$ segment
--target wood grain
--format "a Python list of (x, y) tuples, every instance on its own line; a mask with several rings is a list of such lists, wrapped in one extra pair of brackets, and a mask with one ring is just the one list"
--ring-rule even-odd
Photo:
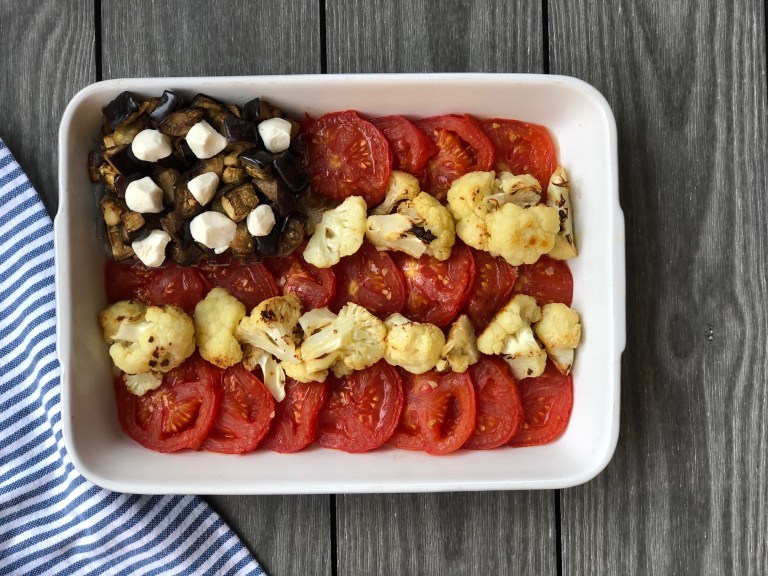
[(628, 341), (624, 359), (621, 439), (613, 462), (596, 481), (562, 493), (562, 550), (565, 575), (623, 574), (766, 574), (768, 570), (768, 489), (766, 405), (768, 386), (766, 287), (768, 268), (766, 105), (765, 15), (762, 1), (659, 2), (551, 0), (549, 12), (551, 71), (581, 77), (599, 87), (612, 105), (618, 121), (622, 203), (626, 214)]
[[(337, 560), (339, 576), (361, 576), (371, 574), (464, 575), (509, 574), (554, 574), (556, 570), (556, 524), (553, 492), (513, 493), (491, 493), (337, 496)], [(530, 72), (543, 70), (541, 4), (518, 1), (451, 2), (362, 0), (329, 0), (326, 5), (327, 68), (329, 73), (482, 71), (487, 72)]]
[(61, 2), (28, 0), (13, 2), (3, 0), (0, 6), (0, 135), (16, 158), (43, 200), (50, 214), (55, 216), (58, 206), (58, 127), (61, 114), (72, 96), (82, 88), (95, 80), (93, 7), (91, 3), (66, 2), (66, 11)]
[[(230, 0), (211, 3), (178, 1), (158, 2), (151, 1), (131, 2), (103, 0), (102, 7), (103, 78), (127, 77), (273, 74), (321, 72), (319, 6), (316, 1), (296, 0), (282, 2), (249, 2), (242, 0)], [(218, 496), (209, 498), (209, 502), (220, 512), (257, 558), (270, 576), (331, 573), (331, 535), (329, 496), (240, 497)]]

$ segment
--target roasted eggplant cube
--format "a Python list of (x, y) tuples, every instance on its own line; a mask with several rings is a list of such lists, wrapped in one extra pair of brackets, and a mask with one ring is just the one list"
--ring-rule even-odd
[(174, 188), (174, 210), (181, 218), (188, 219), (193, 217), (203, 211), (203, 208), (194, 197), (189, 190), (187, 184), (189, 180), (189, 174), (185, 174), (177, 182)]
[(146, 175), (151, 171), (152, 167), (151, 163), (140, 160), (132, 153), (130, 145), (125, 144), (104, 150), (104, 157), (109, 164), (114, 167), (117, 172), (124, 176), (141, 175)]
[(258, 143), (258, 138), (257, 127), (253, 122), (233, 116), (229, 116), (224, 119), (224, 135), (229, 142), (237, 141), (241, 142)]
[(228, 110), (224, 104), (204, 94), (197, 94), (191, 102), (191, 106), (205, 109), (205, 120), (221, 134), (224, 134), (224, 123), (226, 118), (235, 116)]
[(206, 111), (202, 108), (192, 107), (175, 111), (168, 115), (158, 126), (159, 131), (171, 137), (184, 138), (192, 127), (203, 119)]
[(222, 196), (221, 200), (223, 209), (228, 217), (235, 222), (239, 222), (245, 219), (251, 211), (260, 203), (254, 186), (250, 183), (244, 183), (234, 188)]
[(123, 123), (131, 120), (139, 114), (140, 104), (130, 92), (125, 91), (120, 94), (102, 109), (102, 113), (105, 120), (113, 130)]
[(277, 255), (280, 256), (285, 256), (293, 252), (301, 243), (304, 240), (307, 220), (306, 216), (300, 213), (293, 213), (287, 216), (283, 223), (280, 236)]
[(100, 167), (104, 162), (104, 158), (102, 153), (93, 150), (89, 152), (88, 159), (88, 168), (89, 178), (92, 183), (96, 183), (101, 180)]
[(309, 175), (294, 155), (287, 151), (276, 156), (273, 162), (274, 169), (286, 185), (290, 191), (296, 194), (306, 189), (310, 182)]
[(242, 154), (239, 157), (240, 162), (248, 174), (248, 175), (257, 180), (270, 178), (272, 175), (272, 166), (273, 158), (271, 154), (263, 150), (249, 151)]
[(111, 246), (113, 258), (119, 261), (125, 260), (135, 255), (130, 245), (128, 245), (128, 240), (121, 225), (117, 225), (108, 227), (108, 238)]
[(157, 104), (152, 111), (149, 116), (150, 123), (155, 127), (159, 125), (172, 113), (181, 107), (182, 103), (182, 99), (179, 95), (167, 89), (162, 95)]
[(229, 249), (232, 253), (238, 256), (246, 256), (254, 254), (255, 250), (255, 243), (254, 239), (249, 233), (245, 220), (238, 223), (234, 238), (230, 244)]
[(264, 256), (277, 256), (281, 233), (279, 226), (275, 226), (268, 235), (264, 236), (255, 237), (256, 247), (257, 253)]

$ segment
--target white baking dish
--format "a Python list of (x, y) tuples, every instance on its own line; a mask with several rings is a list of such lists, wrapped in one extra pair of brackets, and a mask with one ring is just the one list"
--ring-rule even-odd
[[(74, 97), (63, 114), (59, 137), (60, 208), (55, 223), (58, 320), (58, 351), (62, 365), (63, 433), (71, 459), (84, 476), (98, 485), (118, 491), (140, 493), (226, 493), (237, 494), (389, 492), (561, 488), (584, 483), (599, 473), (613, 456), (619, 428), (620, 359), (625, 343), (624, 222), (618, 199), (616, 127), (612, 112), (602, 95), (581, 80), (561, 76), (468, 74), (372, 75), (128, 79), (101, 82), (85, 88)], [(97, 235), (98, 212), (87, 170), (87, 153), (100, 145), (101, 108), (124, 89), (143, 95), (160, 95), (165, 88), (191, 95), (198, 92), (241, 104), (257, 95), (265, 97), (296, 117), (352, 108), (371, 115), (400, 114), (415, 116), (455, 113), (514, 118), (547, 125), (557, 141), (560, 161), (568, 170), (572, 184), (579, 258), (570, 262), (575, 282), (574, 307), (582, 315), (583, 337), (574, 368), (574, 409), (566, 433), (554, 443), (540, 447), (459, 452), (441, 457), (390, 448), (354, 455), (315, 447), (289, 456), (262, 450), (242, 457), (202, 452), (159, 454), (142, 448), (123, 433), (117, 421), (109, 357), (97, 324), (97, 314), (105, 305), (103, 274), (105, 255)]]

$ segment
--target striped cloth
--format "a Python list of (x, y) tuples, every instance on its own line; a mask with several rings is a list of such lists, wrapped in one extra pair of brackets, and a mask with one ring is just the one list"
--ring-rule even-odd
[(73, 467), (62, 439), (60, 406), (60, 370), (55, 348), (54, 252), (52, 224), (38, 196), (4, 144), (0, 139), (0, 574), (121, 574), (192, 574), (262, 575), (262, 569), (233, 532), (201, 498), (189, 496), (139, 496), (109, 492), (86, 481)]

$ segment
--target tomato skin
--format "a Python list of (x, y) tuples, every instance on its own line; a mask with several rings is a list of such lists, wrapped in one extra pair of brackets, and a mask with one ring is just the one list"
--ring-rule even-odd
[(288, 378), (285, 386), (286, 396), (282, 401), (275, 404), (275, 415), (269, 431), (262, 441), (261, 447), (281, 453), (293, 453), (301, 450), (310, 444), (316, 439), (318, 431), (318, 420), (320, 412), (327, 400), (328, 394), (328, 387), (326, 383), (316, 382), (304, 383)]
[(140, 396), (130, 393), (124, 384), (123, 376), (118, 376), (114, 382), (119, 422), (126, 433), (144, 447), (161, 452), (173, 452), (187, 448), (197, 450), (201, 447), (213, 425), (219, 410), (221, 398), (221, 389), (216, 382), (212, 366), (195, 354), (181, 365), (165, 374), (161, 386)]
[(393, 158), (389, 145), (383, 133), (371, 123), (365, 120), (354, 110), (326, 114), (317, 119), (306, 131), (304, 137), (307, 150), (307, 167), (311, 178), (313, 191), (336, 200), (342, 200), (352, 195), (362, 196), (370, 207), (376, 206), (385, 198), (387, 182), (392, 168)]
[(539, 306), (549, 303), (561, 303), (571, 306), (573, 297), (573, 278), (567, 263), (560, 260), (556, 260), (544, 255), (532, 264), (519, 266), (517, 279), (513, 288), (514, 294), (525, 294), (535, 298)]
[(472, 434), (475, 427), (476, 407), (474, 388), (469, 374), (449, 372), (441, 374), (431, 370), (419, 376), (400, 369), (405, 393), (405, 405), (401, 419), (389, 443), (398, 448), (413, 450), (422, 450), (432, 454), (447, 454), (460, 448)]
[(268, 269), (261, 262), (242, 262), (234, 258), (226, 257), (220, 257), (215, 259), (208, 259), (198, 265), (199, 269), (208, 286), (208, 291), (214, 287), (222, 287), (244, 304), (248, 313), (263, 300), (279, 295), (280, 291), (274, 279)]
[(536, 178), (545, 192), (551, 176), (557, 166), (557, 158), (554, 142), (547, 129), (540, 125), (515, 120), (494, 118), (481, 121), (480, 126), (487, 137), (492, 141), (496, 155), (496, 170), (501, 171), (509, 171), (515, 174), (531, 174)]
[(374, 314), (383, 317), (402, 310), (406, 300), (406, 285), (401, 270), (390, 255), (384, 251), (379, 251), (366, 241), (355, 254), (343, 258), (333, 267), (337, 281), (335, 297), (330, 307), (336, 314), (347, 302), (353, 302), (366, 308)]
[(280, 290), (282, 295), (295, 294), (299, 297), (305, 310), (326, 307), (336, 294), (336, 277), (332, 268), (322, 269), (306, 262), (301, 255), (305, 244), (289, 255), (278, 258), (266, 258), (263, 263), (272, 274)]
[(473, 433), (463, 447), (469, 449), (492, 449), (506, 444), (522, 426), (525, 414), (517, 383), (505, 361), (496, 356), (487, 356), (483, 355), (477, 364), (470, 366), (469, 371), (474, 386), (476, 401), (476, 421)]
[(196, 304), (205, 296), (206, 286), (197, 268), (179, 266), (172, 262), (165, 263), (162, 267), (152, 268), (144, 266), (141, 262), (121, 263), (110, 260), (105, 268), (105, 285), (108, 302), (112, 303), (122, 300), (136, 299), (148, 305), (178, 305), (188, 313), (193, 313)]
[(457, 242), (448, 260), (441, 261), (427, 255), (417, 259), (402, 253), (395, 253), (394, 258), (403, 274), (406, 286), (407, 298), (402, 313), (413, 321), (431, 323), (441, 327), (449, 325), (455, 318), (470, 295), (475, 276), (475, 263), (470, 249), (461, 242)]
[(402, 382), (397, 370), (382, 360), (370, 367), (340, 379), (330, 376), (328, 380), (329, 394), (327, 402), (319, 416), (317, 444), (324, 447), (337, 449), (353, 453), (365, 452), (379, 447), (389, 439), (398, 424), (403, 406), (403, 391)]
[(415, 124), (430, 137), (438, 148), (438, 153), (427, 161), (424, 173), (420, 179), (422, 183), (422, 188), (443, 202), (452, 181), (471, 171), (487, 171), (493, 168), (495, 156), (493, 144), (483, 132), (475, 119), (469, 115), (441, 115), (418, 120)]
[(562, 375), (552, 363), (548, 361), (544, 373), (536, 378), (529, 378), (519, 381), (519, 387), (525, 413), (525, 417), (522, 427), (509, 441), (508, 445), (516, 447), (541, 445), (551, 442), (560, 436), (565, 430), (569, 421), (573, 405), (573, 379), (571, 375)]
[(486, 327), (497, 312), (508, 302), (515, 283), (517, 270), (501, 257), (494, 257), (486, 252), (472, 249), (475, 266), (475, 276), (469, 297), (462, 311), (467, 314), (478, 333)]
[(423, 169), (428, 159), (437, 154), (438, 148), (430, 138), (411, 121), (402, 116), (396, 115), (372, 118), (371, 122), (384, 134), (393, 151), (393, 169), (402, 171), (412, 174), (419, 174)]

